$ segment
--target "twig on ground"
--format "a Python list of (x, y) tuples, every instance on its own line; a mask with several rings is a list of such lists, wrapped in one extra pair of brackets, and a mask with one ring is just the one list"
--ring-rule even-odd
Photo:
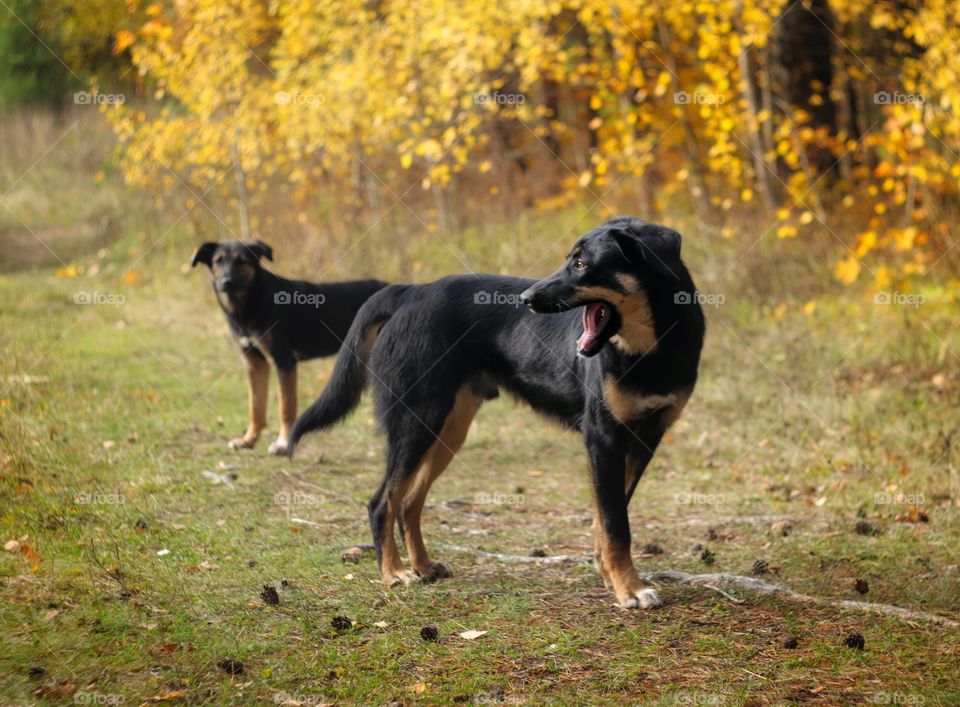
[[(760, 593), (775, 595), (797, 602), (892, 616), (908, 620), (923, 621), (955, 628), (960, 627), (960, 622), (940, 615), (878, 603), (826, 598), (799, 593), (785, 586), (768, 582), (757, 578), (726, 573), (692, 574), (676, 570), (664, 570), (640, 575), (644, 579), (654, 582), (692, 584), (704, 586), (720, 593), (738, 603), (744, 603), (717, 588), (716, 584), (725, 584)], [(537, 557), (488, 552), (457, 545), (437, 545), (444, 549), (507, 562), (519, 562), (537, 564), (584, 563), (592, 561), (591, 557), (579, 555), (564, 555)]]
[(721, 589), (713, 585), (704, 583), (702, 586), (706, 588), (710, 589), (720, 594), (731, 601), (737, 604), (744, 604), (745, 601), (737, 598)]

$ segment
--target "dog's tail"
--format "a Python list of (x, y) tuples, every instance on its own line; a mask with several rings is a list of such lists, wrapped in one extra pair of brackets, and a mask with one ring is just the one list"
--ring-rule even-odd
[(358, 404), (367, 382), (366, 366), (373, 344), (380, 329), (390, 318), (398, 308), (401, 295), (407, 290), (407, 286), (391, 285), (375, 293), (358, 311), (341, 346), (332, 375), (321, 395), (297, 419), (292, 429), (288, 443), (288, 453), (292, 456), (295, 446), (304, 434), (329, 427), (345, 418)]

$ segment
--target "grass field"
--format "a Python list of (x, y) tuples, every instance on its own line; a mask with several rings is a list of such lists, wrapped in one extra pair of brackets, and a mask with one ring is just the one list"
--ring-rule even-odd
[[(203, 273), (179, 270), (193, 244), (185, 238), (128, 268), (134, 261), (129, 233), (86, 252), (76, 273), (58, 264), (8, 270), (0, 282), (0, 540), (17, 542), (0, 556), (0, 703), (243, 703), (619, 703), (636, 700), (659, 704), (957, 704), (960, 700), (960, 635), (955, 627), (761, 596), (738, 588), (663, 584), (664, 607), (648, 613), (618, 609), (589, 564), (533, 562), (533, 554), (586, 556), (592, 547), (585, 453), (581, 441), (506, 399), (485, 405), (461, 454), (433, 490), (423, 524), (428, 545), (454, 568), (455, 578), (428, 586), (385, 589), (370, 553), (346, 565), (341, 551), (370, 539), (364, 507), (382, 472), (382, 446), (367, 402), (342, 428), (309, 438), (293, 460), (266, 456), (266, 440), (255, 452), (228, 452), (225, 442), (245, 427), (245, 377)], [(918, 304), (875, 304), (872, 295), (809, 285), (763, 287), (757, 274), (775, 283), (766, 246), (718, 255), (698, 233), (687, 232), (687, 258), (703, 292), (714, 294), (699, 388), (638, 489), (632, 508), (634, 551), (641, 571), (727, 572), (749, 576), (763, 560), (765, 579), (817, 597), (880, 602), (960, 620), (960, 496), (956, 302), (931, 283)], [(304, 363), (300, 379), (301, 407), (321, 390), (332, 361)], [(475, 551), (531, 556), (531, 562), (506, 562)], [(850, 632), (864, 636), (864, 650), (844, 646)], [(276, 587), (279, 604), (263, 600), (264, 585)], [(423, 627), (436, 628), (436, 641), (421, 637)], [(348, 617), (349, 628), (334, 629), (335, 617)], [(467, 630), (487, 631), (475, 640), (460, 637)]]

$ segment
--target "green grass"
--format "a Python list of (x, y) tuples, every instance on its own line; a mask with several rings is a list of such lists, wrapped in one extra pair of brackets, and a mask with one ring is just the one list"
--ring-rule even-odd
[[(388, 590), (381, 586), (368, 552), (357, 566), (340, 563), (342, 549), (369, 540), (364, 505), (381, 472), (381, 446), (367, 404), (342, 427), (308, 441), (294, 460), (227, 451), (226, 440), (244, 426), (244, 377), (202, 273), (166, 272), (120, 290), (110, 277), (59, 278), (39, 270), (0, 280), (3, 392), (0, 396), (0, 525), (3, 540), (23, 537), (39, 558), (0, 553), (1, 702), (97, 698), (134, 702), (175, 693), (185, 702), (298, 700), (302, 702), (507, 701), (726, 703), (822, 700), (828, 703), (921, 698), (934, 705), (960, 700), (960, 639), (955, 629), (762, 598), (735, 589), (740, 605), (702, 587), (665, 585), (666, 608), (646, 613), (618, 610), (589, 565), (510, 564), (441, 549), (453, 545), (510, 553), (588, 554), (590, 506), (582, 442), (507, 400), (485, 405), (460, 456), (430, 498), (425, 526), (428, 544), (455, 568), (455, 579), (430, 586)], [(700, 387), (639, 490), (632, 512), (636, 553), (656, 542), (665, 553), (639, 559), (642, 568), (748, 573), (755, 559), (767, 559), (780, 583), (819, 596), (854, 599), (853, 580), (869, 580), (868, 599), (960, 618), (957, 491), (950, 478), (957, 384), (951, 352), (938, 364), (939, 336), (955, 347), (950, 301), (926, 303), (923, 327), (897, 311), (824, 297), (812, 315), (792, 307), (779, 319), (736, 297), (712, 312)], [(927, 523), (897, 521), (907, 507), (874, 503), (893, 483), (900, 492), (922, 496)], [(319, 392), (331, 362), (306, 363), (300, 386), (304, 398)], [(73, 304), (79, 290), (125, 294), (121, 306)], [(265, 606), (259, 591), (284, 579), (279, 606)], [(477, 494), (523, 497), (513, 505), (476, 504)], [(866, 636), (863, 653), (841, 645), (852, 630)], [(226, 659), (242, 661), (244, 674), (229, 676), (217, 664)], [(769, 526), (789, 517), (794, 532), (781, 538)], [(853, 531), (862, 516), (880, 531), (873, 537)], [(700, 562), (697, 543), (717, 554), (711, 569)], [(357, 623), (339, 634), (330, 625), (339, 614)], [(213, 483), (203, 472), (236, 476), (231, 486)], [(438, 642), (422, 641), (420, 628), (436, 626)], [(473, 642), (458, 637), (467, 628), (489, 632)], [(796, 651), (781, 647), (789, 634), (801, 639)], [(703, 494), (705, 503), (686, 503), (683, 494)]]

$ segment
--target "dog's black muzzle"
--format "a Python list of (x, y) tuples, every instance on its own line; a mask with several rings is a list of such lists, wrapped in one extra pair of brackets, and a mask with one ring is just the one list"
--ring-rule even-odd
[(559, 273), (550, 276), (536, 283), (520, 294), (520, 301), (532, 311), (538, 313), (556, 313), (570, 310), (577, 305), (570, 302), (575, 294), (575, 288), (567, 282), (565, 273)]

